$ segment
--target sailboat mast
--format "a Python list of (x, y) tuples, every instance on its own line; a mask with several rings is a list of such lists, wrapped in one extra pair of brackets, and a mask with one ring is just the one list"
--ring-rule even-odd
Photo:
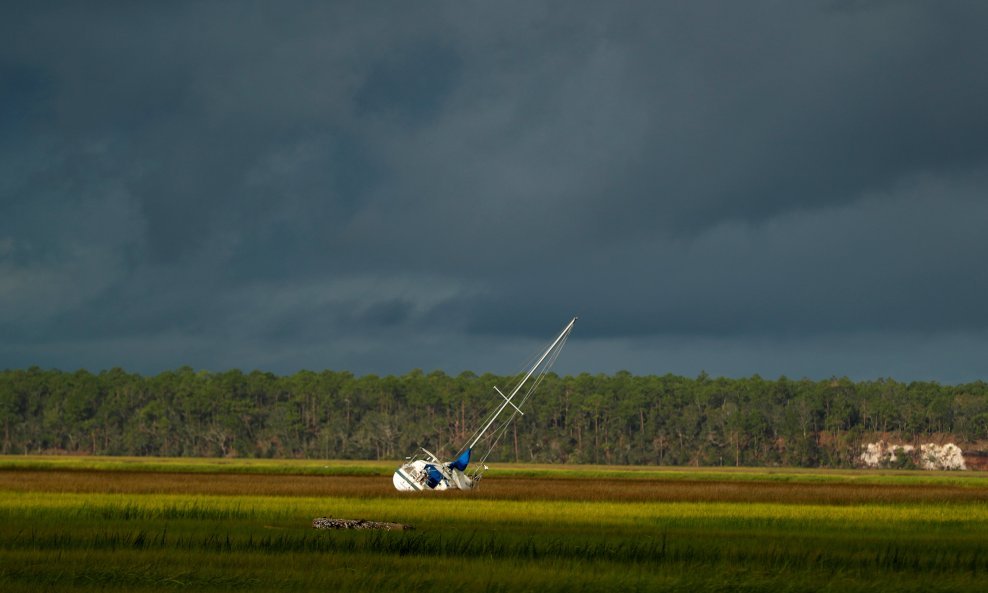
[(496, 420), (504, 409), (511, 403), (511, 401), (529, 379), (542, 364), (549, 355), (571, 330), (578, 317), (574, 317), (546, 350), (535, 364), (529, 369), (527, 373), (501, 405), (493, 416), (468, 446), (471, 450)]

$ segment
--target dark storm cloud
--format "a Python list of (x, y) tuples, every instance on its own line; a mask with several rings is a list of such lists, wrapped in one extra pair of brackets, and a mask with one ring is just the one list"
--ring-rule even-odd
[(982, 66), (988, 10), (978, 3), (871, 2), (568, 5), (528, 2), (508, 6), (311, 3), (248, 7), (209, 2), (151, 6), (110, 3), (7, 4), (0, 16), (0, 365), (115, 366), (151, 371), (173, 366), (294, 368), (335, 366), (362, 372), (402, 372), (412, 367), (485, 370), (506, 362), (580, 313), (572, 370), (799, 374), (902, 373), (963, 380), (988, 374), (988, 278), (982, 269), (988, 206), (988, 74)]
[(382, 60), (371, 67), (369, 74), (357, 91), (354, 99), (356, 116), (374, 115), (396, 120), (407, 125), (427, 125), (439, 115), (446, 97), (453, 89), (458, 75), (459, 56), (450, 49), (421, 43)]

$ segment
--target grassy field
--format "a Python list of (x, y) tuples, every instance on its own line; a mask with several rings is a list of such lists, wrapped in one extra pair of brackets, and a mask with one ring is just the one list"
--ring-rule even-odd
[[(398, 494), (389, 483), (395, 463), (0, 457), (0, 591), (192, 590), (199, 591), (377, 590), (437, 587), (487, 591), (982, 591), (988, 575), (988, 475), (976, 473), (788, 471), (524, 466), (496, 466), (475, 492)], [(317, 531), (311, 528), (312, 518), (321, 516), (401, 522), (416, 527), (408, 532)]]

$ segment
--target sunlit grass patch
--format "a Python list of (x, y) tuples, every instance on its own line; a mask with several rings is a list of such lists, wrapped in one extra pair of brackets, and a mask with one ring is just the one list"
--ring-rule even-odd
[(956, 524), (978, 529), (988, 527), (988, 505), (978, 503), (939, 505), (905, 503), (840, 506), (773, 503), (746, 504), (681, 502), (666, 503), (569, 501), (526, 501), (428, 497), (389, 498), (309, 497), (241, 496), (89, 494), (29, 492), (0, 492), (0, 517), (9, 521), (36, 519), (62, 514), (72, 518), (86, 518), (154, 521), (162, 519), (275, 520), (293, 519), (304, 523), (313, 517), (327, 515), (416, 523), (423, 528), (465, 525), (522, 525), (530, 527), (561, 525), (595, 527), (641, 526), (651, 524), (686, 524), (700, 522), (730, 522), (754, 525), (779, 525), (789, 523), (836, 524), (847, 530), (891, 524), (944, 526)]
[(277, 459), (228, 458), (142, 457), (58, 456), (37, 456), (0, 456), (0, 470), (68, 470), (114, 472), (197, 473), (245, 473), (287, 475), (390, 475), (397, 463), (390, 461), (349, 460)]
[[(837, 478), (829, 482), (786, 482), (769, 478), (719, 481), (642, 479), (492, 478), (476, 492), (397, 494), (386, 476), (324, 476), (271, 473), (228, 473), (15, 469), (0, 470), (0, 591), (73, 590), (151, 591), (171, 588), (201, 591), (323, 590), (346, 591), (449, 587), (489, 590), (572, 591), (576, 590), (917, 591), (980, 591), (988, 562), (988, 507), (985, 488), (944, 484), (858, 484)], [(407, 532), (316, 531), (310, 520), (325, 515), (405, 523), (416, 528)]]

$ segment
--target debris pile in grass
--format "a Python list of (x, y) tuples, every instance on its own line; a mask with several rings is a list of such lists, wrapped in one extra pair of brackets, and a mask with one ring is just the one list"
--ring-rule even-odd
[(409, 530), (414, 528), (410, 525), (390, 522), (384, 522), (370, 521), (362, 519), (351, 520), (328, 517), (320, 517), (313, 519), (312, 526), (316, 529), (347, 529), (370, 530)]
[(923, 444), (918, 448), (907, 444), (896, 445), (882, 441), (863, 445), (864, 452), (860, 456), (860, 460), (865, 467), (877, 468), (900, 467), (907, 467), (911, 466), (929, 470), (963, 470), (967, 469), (961, 449), (957, 445), (950, 443), (941, 446), (933, 443)]

